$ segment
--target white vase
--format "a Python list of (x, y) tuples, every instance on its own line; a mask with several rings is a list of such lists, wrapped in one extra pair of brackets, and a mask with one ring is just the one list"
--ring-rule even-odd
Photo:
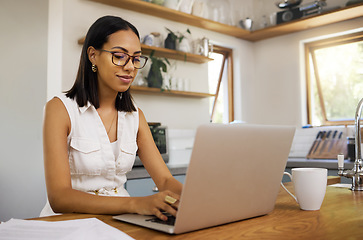
[(187, 52), (191, 52), (191, 46), (189, 40), (185, 37), (184, 37), (181, 42), (177, 41), (177, 50), (180, 51)]

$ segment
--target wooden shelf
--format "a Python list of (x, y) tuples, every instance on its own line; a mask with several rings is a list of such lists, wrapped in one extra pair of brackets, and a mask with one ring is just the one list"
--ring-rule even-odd
[(195, 16), (178, 11), (140, 0), (91, 0), (93, 1), (125, 9), (166, 19), (209, 30), (246, 40), (251, 41), (257, 41), (269, 38), (300, 31), (329, 24), (361, 17), (363, 16), (363, 3), (360, 3), (336, 10), (328, 11), (318, 15), (315, 15), (263, 29), (252, 32), (233, 26), (228, 25)]
[(214, 97), (215, 95), (213, 94), (196, 92), (169, 90), (163, 90), (158, 88), (154, 88), (135, 86), (131, 86), (130, 90), (131, 90), (132, 93), (149, 94), (154, 95), (171, 96), (180, 97), (199, 98)]
[[(143, 44), (141, 44), (143, 54), (150, 55), (151, 51), (155, 50), (154, 56), (167, 58), (172, 59), (179, 60), (196, 63), (205, 63), (213, 60), (213, 59), (203, 56), (169, 49), (150, 46)], [(195, 92), (185, 91), (167, 90), (163, 90), (158, 88), (154, 88), (135, 86), (131, 86), (131, 92), (135, 93), (156, 95), (171, 96), (181, 97), (198, 98), (214, 97), (214, 94)], [(78, 40), (78, 44), (82, 45), (85, 39), (84, 37)]]
[(150, 55), (151, 51), (154, 50), (154, 56), (159, 57), (165, 57), (165, 58), (178, 60), (196, 63), (203, 64), (201, 63), (206, 63), (214, 60), (211, 58), (205, 57), (205, 56), (188, 53), (169, 49), (151, 46), (145, 45), (146, 44), (141, 44), (143, 54)]
[(270, 27), (252, 32), (251, 34), (245, 37), (246, 40), (253, 41), (257, 41), (287, 34), (305, 30), (326, 25), (339, 22), (356, 18), (363, 16), (363, 3), (359, 3), (354, 5), (339, 9), (325, 12), (317, 15), (310, 16), (300, 19), (285, 23), (280, 24)]
[(93, 1), (129, 10), (170, 20), (183, 23), (205, 29), (210, 30), (224, 34), (234, 36), (242, 39), (244, 35), (250, 34), (250, 32), (246, 30), (217, 22), (207, 19), (199, 17), (179, 11), (168, 8), (155, 4), (139, 0), (91, 0)]
[[(196, 63), (200, 64), (210, 62), (208, 61), (213, 61), (213, 59), (200, 55), (194, 54), (163, 48), (145, 45), (146, 44), (141, 44), (142, 52), (143, 54), (148, 55), (154, 50), (154, 56), (159, 57), (164, 57), (170, 59), (179, 60), (183, 61)], [(85, 38), (84, 37), (80, 39), (79, 38), (78, 43), (82, 45), (84, 42)]]

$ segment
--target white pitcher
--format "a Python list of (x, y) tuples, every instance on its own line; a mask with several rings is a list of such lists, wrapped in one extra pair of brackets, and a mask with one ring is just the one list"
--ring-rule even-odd
[(181, 4), (183, 0), (165, 0), (164, 2), (164, 6), (170, 8), (170, 9), (179, 10)]
[(180, 6), (179, 10), (185, 13), (190, 14), (191, 14), (193, 5), (195, 0), (180, 0), (181, 3)]
[(204, 18), (208, 18), (207, 2), (206, 4), (205, 0), (195, 0), (192, 9), (192, 15)]

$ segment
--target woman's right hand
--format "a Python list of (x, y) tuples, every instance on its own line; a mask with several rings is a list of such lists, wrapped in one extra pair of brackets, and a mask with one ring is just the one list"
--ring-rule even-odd
[[(138, 214), (145, 215), (154, 215), (165, 222), (167, 220), (167, 216), (166, 216), (161, 212), (166, 212), (174, 216), (176, 216), (177, 211), (179, 203), (180, 196), (168, 190), (166, 190), (150, 196), (142, 197), (135, 197), (134, 200), (135, 200), (134, 205), (134, 212)], [(165, 201), (165, 197), (169, 196), (177, 200), (175, 203), (171, 204)]]

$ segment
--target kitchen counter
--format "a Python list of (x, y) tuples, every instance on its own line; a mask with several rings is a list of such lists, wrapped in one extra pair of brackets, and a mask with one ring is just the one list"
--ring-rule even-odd
[[(127, 173), (127, 178), (128, 180), (145, 178), (149, 178), (150, 176), (144, 167), (140, 166), (142, 167), (134, 167), (131, 172)], [(168, 167), (172, 175), (182, 175), (186, 174), (187, 169), (188, 165), (186, 164), (167, 164)]]
[[(308, 167), (325, 168), (332, 170), (337, 170), (337, 159), (317, 159), (295, 158), (289, 158), (287, 162), (286, 168)], [(128, 180), (137, 179), (148, 178), (151, 176), (147, 172), (144, 167), (134, 167), (127, 175)], [(172, 175), (185, 175), (189, 164), (178, 164), (174, 163), (172, 164), (167, 164), (168, 167)], [(354, 163), (353, 161), (345, 160), (344, 169), (352, 169)]]
[[(287, 162), (286, 168), (308, 167), (321, 168), (326, 168), (330, 170), (337, 170), (338, 166), (337, 159), (316, 159), (296, 158), (289, 158)], [(347, 169), (352, 169), (354, 164), (354, 161), (345, 160), (344, 164), (344, 168)]]
[[(324, 168), (328, 169), (328, 175), (333, 176), (338, 176), (338, 167), (337, 160), (335, 159), (317, 159), (295, 158), (289, 158), (287, 162), (286, 169), (287, 172), (291, 172), (292, 167), (293, 168), (307, 167), (318, 168)], [(353, 169), (354, 163), (354, 161), (345, 160), (344, 165), (344, 169), (346, 170), (350, 169), (349, 170)], [(352, 183), (352, 179), (344, 177), (342, 177), (340, 182), (350, 184)], [(287, 181), (291, 180), (286, 176), (283, 177), (283, 182)]]

